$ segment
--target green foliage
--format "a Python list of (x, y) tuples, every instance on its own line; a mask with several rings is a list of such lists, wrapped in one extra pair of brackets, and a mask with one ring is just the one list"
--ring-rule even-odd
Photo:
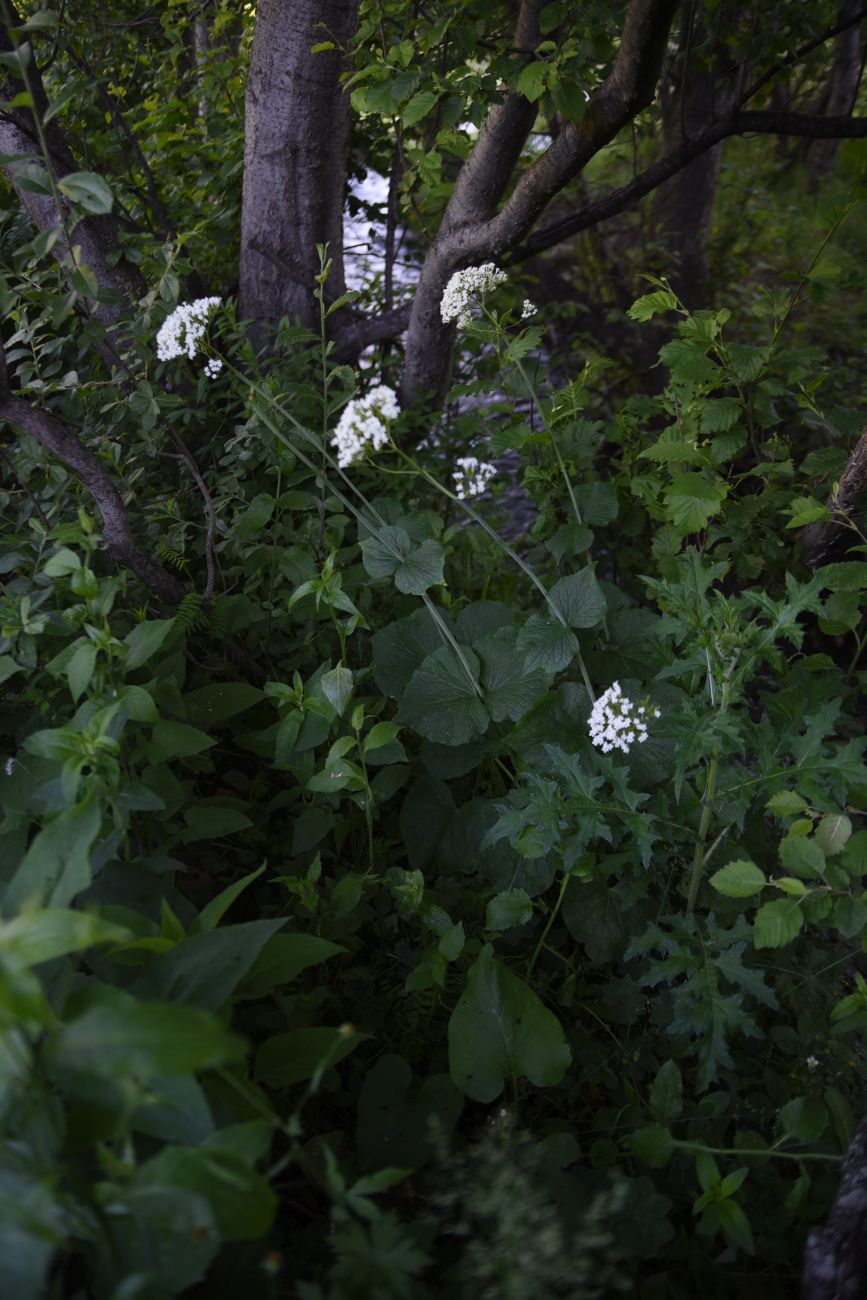
[[(662, 280), (627, 313), (661, 362), (644, 388), (593, 358), (571, 383), (529, 377), (542, 336), (501, 313), (466, 332), (466, 363), (497, 375), (498, 400), (482, 414), (459, 411), (411, 455), (414, 415), (395, 423), (397, 447), (339, 474), (326, 438), (361, 374), (334, 364), (329, 344), (284, 321), (280, 349), (258, 356), (228, 304), (213, 328), (226, 369), (215, 383), (156, 361), (152, 337), (193, 271), (218, 285), (237, 237), (239, 115), (248, 40), (215, 45), (201, 67), (202, 114), (157, 74), (124, 26), (123, 58), (138, 71), (126, 104), (149, 155), (162, 159), (177, 242), (138, 235), (146, 176), (107, 165), (119, 149), (83, 81), (50, 89), (53, 113), (81, 123), (102, 169), (63, 178), (75, 214), (125, 214), (128, 247), (150, 287), (122, 349), (128, 371), (104, 366), (102, 328), (79, 317), (88, 277), (72, 293), (51, 261), (51, 241), (4, 216), (6, 352), (16, 391), (67, 421), (127, 484), (134, 535), (190, 588), (176, 608), (165, 607), (107, 552), (85, 488), (23, 432), (4, 447), (0, 673), (4, 759), (0, 780), (0, 1241), (10, 1296), (232, 1296), (254, 1283), (266, 1296), (494, 1298), (791, 1294), (789, 1267), (834, 1194), (836, 1168), (863, 1107), (867, 924), (863, 700), (867, 543), (853, 518), (848, 556), (809, 574), (797, 558), (797, 530), (822, 517), (860, 413), (821, 402), (822, 357), (786, 339), (793, 298), (736, 294), (734, 310), (689, 312)], [(505, 7), (435, 6), (413, 14), (390, 0), (380, 14), (365, 6), (347, 89), (359, 112), (357, 156), (382, 161), (401, 130), (400, 208), (427, 222), (441, 211), (473, 124), (509, 84), (545, 113), (580, 117), (586, 78), (613, 50), (607, 17), (545, 4), (540, 57), (515, 59)], [(444, 485), (467, 434), (509, 455), (535, 516), (516, 539), (499, 488), (467, 514)], [(590, 710), (614, 682), (646, 714), (648, 737), (622, 750), (590, 743)], [(158, 18), (176, 81), (189, 76), (183, 24), (171, 5)], [(215, 512), (210, 524), (174, 438), (193, 452)], [(109, 38), (90, 34), (95, 78), (114, 84)], [(21, 174), (34, 193), (48, 182), (38, 169)]]

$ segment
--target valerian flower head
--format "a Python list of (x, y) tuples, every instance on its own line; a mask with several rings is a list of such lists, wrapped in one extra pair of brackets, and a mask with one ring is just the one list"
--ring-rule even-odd
[(815, 1055), (811, 1055), (806, 1058), (807, 1068), (812, 1072), (818, 1069), (821, 1063)]
[(211, 358), (205, 363), (204, 370), (207, 377), (212, 379), (216, 377), (223, 368), (223, 361), (217, 358)]
[(220, 304), (222, 300), (218, 297), (199, 298), (190, 303), (181, 303), (173, 310), (160, 327), (156, 339), (158, 359), (162, 361), (172, 360), (185, 355), (194, 360), (200, 342), (205, 333), (210, 315)]
[(522, 304), (521, 319), (526, 319), (536, 314), (538, 309), (534, 303), (530, 299), (525, 299)]
[(386, 385), (378, 385), (371, 389), (365, 396), (351, 400), (344, 409), (330, 441), (337, 454), (338, 465), (343, 468), (362, 458), (369, 450), (378, 451), (388, 443), (388, 422), (398, 416), (399, 408), (395, 391)]
[(471, 308), (484, 294), (499, 284), (506, 282), (508, 276), (492, 263), (486, 263), (479, 266), (467, 268), (452, 275), (445, 288), (441, 302), (441, 316), (445, 324), (456, 320), (459, 326), (464, 328), (470, 324), (472, 318)]
[[(623, 694), (619, 682), (615, 682), (596, 700), (590, 715), (588, 725), (591, 742), (607, 754), (616, 748), (627, 754), (635, 743), (643, 743), (648, 737), (647, 721), (648, 709), (646, 705), (636, 704)], [(657, 718), (661, 716), (659, 709), (653, 709), (653, 716)]]
[(458, 457), (455, 462), (457, 467), (453, 474), (456, 494), (461, 499), (478, 496), (484, 493), (488, 483), (496, 474), (496, 467), (491, 463), (480, 461), (474, 456)]

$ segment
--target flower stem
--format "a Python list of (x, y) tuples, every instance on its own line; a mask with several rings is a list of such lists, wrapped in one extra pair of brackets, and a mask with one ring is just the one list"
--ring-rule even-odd
[(571, 874), (564, 874), (558, 897), (547, 921), (528, 965), (526, 978), (529, 980), (548, 935), (558, 914), (571, 878)]
[(719, 751), (712, 755), (708, 769), (700, 823), (688, 893), (686, 910), (688, 915), (693, 912), (701, 877), (705, 863), (704, 847), (711, 820), (711, 805), (714, 797), (719, 763)]

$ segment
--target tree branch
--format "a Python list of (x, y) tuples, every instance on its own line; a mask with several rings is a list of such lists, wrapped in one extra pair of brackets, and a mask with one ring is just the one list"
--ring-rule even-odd
[(666, 181), (711, 147), (730, 136), (748, 134), (770, 134), (800, 136), (815, 139), (867, 138), (867, 118), (813, 116), (802, 114), (757, 111), (735, 113), (712, 124), (642, 172), (631, 181), (564, 218), (537, 231), (508, 255), (508, 263), (521, 262), (610, 217), (626, 210)]
[(159, 598), (171, 604), (178, 604), (185, 594), (185, 587), (138, 547), (133, 537), (123, 501), (117, 488), (105, 468), (94, 453), (87, 449), (70, 430), (53, 415), (10, 393), (8, 386), (5, 355), (0, 344), (0, 421), (5, 421), (29, 434), (67, 466), (91, 493), (103, 517), (103, 536), (108, 552), (116, 562), (128, 568)]
[(334, 338), (333, 360), (344, 364), (355, 360), (365, 348), (375, 343), (395, 338), (406, 330), (410, 316), (411, 304), (407, 303), (372, 317), (357, 317), (341, 328)]
[(847, 539), (855, 546), (858, 534), (853, 534), (850, 521), (867, 491), (867, 429), (865, 429), (851, 453), (839, 481), (826, 503), (832, 514), (832, 519), (812, 523), (805, 528), (801, 538), (800, 552), (803, 562), (814, 569), (835, 559), (844, 551)]

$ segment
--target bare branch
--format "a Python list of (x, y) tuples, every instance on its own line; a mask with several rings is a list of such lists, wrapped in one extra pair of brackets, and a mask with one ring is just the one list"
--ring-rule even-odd
[(338, 333), (334, 341), (333, 360), (344, 363), (354, 361), (365, 348), (375, 343), (395, 338), (405, 331), (409, 321), (411, 305), (405, 304), (376, 316), (367, 318), (359, 317), (346, 324)]
[(115, 561), (131, 570), (155, 595), (171, 604), (178, 604), (185, 594), (185, 587), (138, 547), (133, 537), (123, 501), (117, 488), (100, 460), (56, 417), (9, 392), (6, 379), (5, 356), (0, 361), (0, 419), (28, 433), (69, 468), (91, 493), (103, 517), (103, 536), (109, 553)]
[(867, 118), (831, 117), (769, 112), (742, 112), (733, 114), (712, 124), (642, 172), (631, 181), (564, 218), (538, 230), (510, 253), (507, 260), (511, 263), (521, 262), (610, 217), (627, 210), (707, 150), (729, 136), (749, 134), (770, 134), (800, 136), (815, 139), (867, 138)]

